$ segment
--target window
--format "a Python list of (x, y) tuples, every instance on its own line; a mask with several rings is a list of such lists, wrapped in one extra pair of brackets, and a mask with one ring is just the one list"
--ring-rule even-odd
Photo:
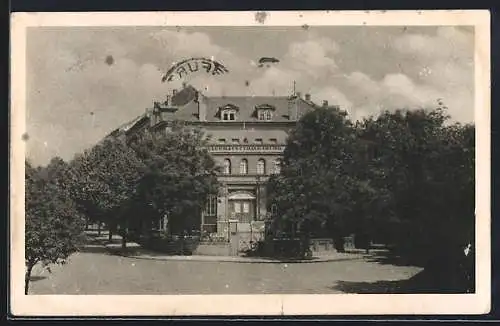
[(257, 174), (265, 174), (265, 163), (264, 159), (259, 159), (257, 163)]
[(218, 141), (219, 143), (223, 144), (227, 141), (223, 138), (219, 138)]
[(233, 144), (239, 144), (239, 139), (237, 138), (233, 138), (232, 141)]
[(240, 174), (247, 174), (248, 172), (248, 163), (246, 159), (243, 159), (240, 163)]
[(207, 200), (205, 210), (205, 215), (208, 216), (216, 216), (217, 212), (217, 197), (214, 195), (210, 195)]
[(231, 174), (231, 161), (229, 159), (225, 159), (224, 162), (223, 169), (223, 173), (226, 174)]
[(273, 174), (279, 174), (281, 169), (280, 165), (280, 161), (279, 160), (275, 160), (273, 163)]
[(277, 143), (277, 139), (275, 138), (270, 138), (270, 143), (275, 144)]
[(235, 202), (233, 203), (234, 207), (234, 213), (241, 213), (241, 206), (240, 202)]
[(234, 121), (236, 116), (236, 112), (233, 108), (232, 110), (224, 110), (222, 113), (222, 119), (225, 121)]
[(262, 138), (256, 138), (255, 141), (256, 144), (262, 144), (263, 143)]
[(243, 213), (249, 213), (250, 211), (250, 207), (249, 202), (243, 202)]
[(258, 120), (264, 121), (268, 121), (272, 120), (272, 111), (269, 109), (262, 109), (258, 110)]
[(164, 214), (160, 219), (159, 224), (159, 230), (161, 230), (163, 231), (167, 229), (168, 220), (167, 215), (168, 214)]

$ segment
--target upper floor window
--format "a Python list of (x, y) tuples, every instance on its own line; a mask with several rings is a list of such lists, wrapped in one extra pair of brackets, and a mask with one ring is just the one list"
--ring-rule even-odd
[(267, 104), (262, 104), (255, 107), (258, 120), (263, 121), (271, 121), (273, 117), (273, 111), (275, 111), (275, 107), (271, 105)]
[(231, 172), (231, 161), (229, 159), (225, 159), (224, 162), (223, 169), (223, 173), (226, 174), (230, 174)]
[(223, 121), (232, 121), (236, 120), (236, 116), (238, 109), (236, 106), (229, 104), (220, 109), (220, 116)]
[(262, 121), (268, 121), (272, 120), (272, 111), (268, 109), (267, 110), (261, 109), (258, 114), (258, 119)]
[(226, 141), (227, 140), (223, 138), (219, 138), (218, 141), (220, 144), (224, 144)]
[(275, 144), (277, 143), (277, 139), (275, 138), (271, 138), (269, 139), (270, 143)]
[(222, 119), (225, 121), (234, 121), (236, 115), (234, 111), (233, 111), (225, 110), (222, 115)]
[(263, 142), (262, 138), (256, 138), (255, 141), (256, 144), (262, 144)]
[(240, 163), (240, 174), (247, 174), (248, 172), (248, 161), (246, 159), (242, 159)]
[(260, 174), (265, 174), (265, 163), (264, 159), (259, 159), (257, 163), (257, 174), (262, 175)]
[(237, 138), (233, 138), (232, 140), (232, 144), (239, 144), (239, 139)]
[(281, 170), (280, 160), (279, 162), (278, 158), (277, 160), (273, 161), (273, 172), (271, 173), (275, 174), (279, 174)]

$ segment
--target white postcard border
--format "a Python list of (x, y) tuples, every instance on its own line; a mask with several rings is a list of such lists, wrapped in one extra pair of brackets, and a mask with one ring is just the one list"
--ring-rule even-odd
[[(480, 314), (489, 312), (491, 303), (490, 192), (490, 18), (488, 10), (440, 11), (312, 11), (266, 12), (264, 23), (256, 19), (256, 12), (126, 12), (72, 13), (13, 13), (11, 21), (11, 109), (10, 134), (11, 138), (10, 157), (10, 231), (11, 313), (18, 316), (77, 316), (94, 315), (121, 316), (140, 315), (144, 316), (215, 315), (326, 315), (417, 314)], [(455, 25), (469, 25), (475, 27), (475, 86), (476, 160), (476, 294), (441, 294), (424, 295), (418, 294), (379, 294), (263, 295), (59, 295), (24, 295), (24, 172), (25, 146), (23, 135), (26, 131), (26, 28), (41, 26), (256, 26), (299, 26), (304, 25), (410, 26)]]

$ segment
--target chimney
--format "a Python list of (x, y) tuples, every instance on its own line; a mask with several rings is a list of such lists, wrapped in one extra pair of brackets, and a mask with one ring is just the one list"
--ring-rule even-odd
[(305, 100), (307, 101), (311, 101), (311, 95), (307, 93), (305, 95)]
[(185, 89), (187, 85), (186, 82), (182, 82), (182, 88)]
[(172, 104), (171, 103), (171, 97), (172, 96), (168, 95), (167, 94), (165, 104), (168, 105)]
[(323, 107), (328, 107), (328, 105), (329, 105), (327, 100), (323, 100)]
[(176, 95), (178, 91), (175, 89), (172, 91), (172, 96), (175, 96)]
[(199, 121), (206, 121), (206, 109), (207, 105), (204, 98), (200, 96), (198, 97), (198, 101), (196, 102), (198, 106), (198, 117)]
[(299, 98), (301, 98), (301, 92), (296, 92), (296, 96)]

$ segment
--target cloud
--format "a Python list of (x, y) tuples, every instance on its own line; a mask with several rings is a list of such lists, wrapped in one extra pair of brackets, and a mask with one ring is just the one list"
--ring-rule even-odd
[(473, 37), (455, 27), (442, 27), (437, 29), (435, 35), (421, 34), (406, 34), (396, 37), (392, 43), (394, 51), (390, 54), (394, 59), (402, 56), (411, 58), (411, 65), (405, 66), (406, 73), (387, 73), (382, 79), (376, 79), (360, 71), (355, 71), (346, 75), (346, 85), (352, 89), (351, 94), (359, 93), (360, 96), (353, 96), (353, 111), (372, 114), (376, 114), (380, 110), (402, 108), (435, 108), (438, 100), (442, 100), (448, 108), (448, 112), (455, 121), (466, 122), (473, 121), (474, 111), (474, 106), (473, 52)]

